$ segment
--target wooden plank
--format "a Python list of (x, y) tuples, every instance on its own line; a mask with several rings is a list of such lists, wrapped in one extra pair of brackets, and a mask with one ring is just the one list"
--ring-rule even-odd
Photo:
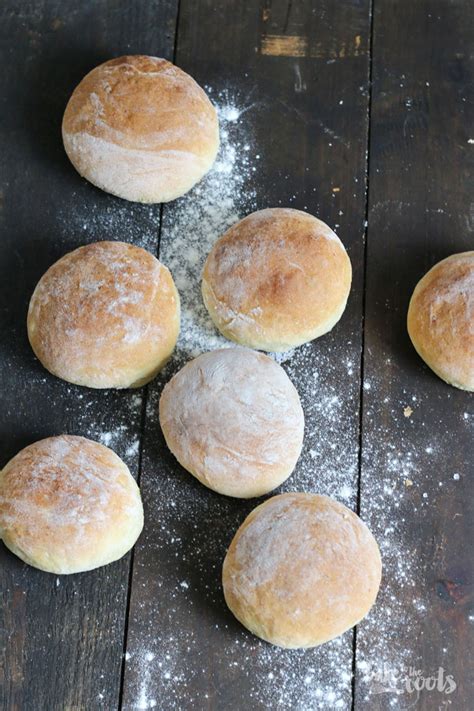
[[(21, 2), (6, 0), (0, 7), (1, 47), (4, 69), (0, 78), (0, 95), (2, 103), (1, 153), (2, 157), (0, 268), (0, 326), (2, 334), (0, 364), (2, 426), (1, 439), (1, 466), (22, 447), (36, 439), (64, 432), (85, 435), (111, 445), (137, 475), (142, 413), (142, 392), (97, 392), (68, 385), (49, 375), (35, 360), (26, 339), (26, 315), (28, 300), (39, 277), (56, 258), (82, 243), (103, 239), (125, 239), (156, 250), (160, 209), (132, 205), (105, 195), (80, 178), (69, 163), (61, 146), (60, 123), (67, 98), (79, 79), (98, 62), (130, 51), (172, 56), (177, 3), (170, 0), (163, 2), (131, 3), (114, 1), (81, 3), (59, 0)], [(130, 557), (94, 572), (57, 578), (22, 564), (2, 547), (0, 551), (0, 587), (2, 594), (0, 668), (0, 707), (11, 710), (112, 709), (118, 707), (130, 564)]]
[(257, 502), (232, 500), (209, 492), (181, 469), (167, 451), (158, 425), (157, 406), (163, 383), (190, 357), (221, 344), (200, 303), (199, 280), (201, 264), (211, 244), (228, 225), (255, 208), (281, 205), (302, 208), (321, 217), (337, 230), (349, 250), (354, 268), (354, 283), (348, 309), (334, 332), (289, 356), (284, 364), (302, 396), (307, 422), (305, 449), (296, 471), (283, 490), (319, 490), (355, 506), (358, 474), (359, 406), (367, 118), (369, 2), (342, 1), (337, 3), (243, 2), (182, 1), (178, 34), (177, 63), (205, 85), (220, 108), (222, 149), (215, 171), (185, 198), (165, 207), (159, 257), (171, 268), (181, 292), (183, 307), (183, 328), (177, 353), (163, 377), (152, 386), (144, 442), (142, 483), (148, 526), (135, 554), (123, 699), (123, 708), (302, 709), (347, 708), (351, 705), (352, 632), (317, 650), (290, 652), (269, 647), (245, 632), (226, 610), (219, 581), (223, 556), (238, 525)]
[[(373, 95), (371, 117), (368, 248), (364, 364), (364, 396), (361, 513), (383, 543), (384, 579), (382, 594), (368, 624), (362, 626), (357, 635), (358, 674), (356, 681), (356, 709), (472, 709), (474, 658), (472, 602), (473, 558), (473, 419), (472, 396), (444, 384), (420, 361), (408, 339), (405, 322), (409, 298), (419, 278), (444, 256), (474, 248), (472, 186), (474, 161), (473, 106), (474, 67), (472, 59), (474, 20), (470, 2), (445, 3), (375, 0), (373, 59)], [(420, 679), (442, 674), (452, 676), (457, 687), (451, 694)], [(419, 674), (420, 697), (407, 681)], [(400, 694), (387, 690), (392, 680)]]

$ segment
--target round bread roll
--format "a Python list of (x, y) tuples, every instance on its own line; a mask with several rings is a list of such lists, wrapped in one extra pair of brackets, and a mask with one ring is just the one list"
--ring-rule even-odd
[(139, 55), (119, 57), (103, 63), (87, 74), (74, 91), (66, 107), (62, 127), (63, 142), (68, 157), (81, 175), (99, 188), (124, 199), (145, 203), (167, 202), (185, 194), (209, 171), (215, 159), (219, 145), (218, 122), (216, 111), (205, 93), (189, 75), (165, 59)]
[(301, 451), (304, 429), (304, 416), (297, 391), (282, 368), (268, 356), (240, 348), (229, 348), (203, 354), (185, 365), (164, 388), (159, 405), (160, 422), (168, 447), (183, 467), (209, 488), (221, 494), (242, 498), (259, 496), (270, 491), (282, 483), (293, 471)]
[(341, 241), (325, 223), (299, 210), (274, 208), (253, 213), (231, 227), (215, 244), (208, 257), (204, 267), (202, 289), (204, 302), (214, 323), (224, 336), (240, 344), (266, 351), (282, 351), (309, 341), (331, 330), (340, 318), (346, 305), (351, 283), (351, 263)]
[(474, 391), (474, 250), (453, 255), (436, 264), (419, 282), (414, 291), (409, 305), (407, 321), (408, 333), (417, 352), (430, 368), (447, 383), (463, 390)]
[(143, 527), (143, 511), (139, 489), (123, 461), (107, 447), (79, 436), (62, 435), (41, 440), (21, 450), (0, 473), (0, 535), (7, 547), (26, 563), (42, 570), (58, 574), (76, 573), (96, 568), (119, 559), (133, 547)]
[(286, 493), (269, 499), (252, 511), (238, 530), (228, 550), (223, 567), (223, 587), (227, 605), (239, 621), (253, 633), (268, 642), (286, 648), (314, 647), (332, 639), (358, 623), (368, 612), (375, 601), (381, 580), (381, 560), (377, 543), (368, 529), (358, 516), (343, 505), (327, 497), (309, 493)]
[(155, 257), (145, 250), (127, 243), (103, 241), (78, 248), (64, 256), (48, 269), (37, 285), (30, 301), (27, 324), (30, 343), (37, 357), (50, 372), (69, 382), (94, 388), (118, 388), (139, 387), (154, 377), (173, 351), (179, 333), (179, 297), (170, 273)]

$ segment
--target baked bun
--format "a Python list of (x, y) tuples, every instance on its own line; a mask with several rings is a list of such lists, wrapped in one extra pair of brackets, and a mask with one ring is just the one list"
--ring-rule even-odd
[(182, 466), (208, 487), (221, 494), (242, 498), (259, 496), (270, 491), (282, 483), (292, 473), (301, 451), (304, 428), (304, 417), (298, 394), (282, 367), (266, 355), (240, 348), (228, 348), (203, 354), (185, 365), (164, 388), (159, 405), (160, 423), (168, 446)]
[(58, 574), (76, 573), (96, 568), (119, 559), (133, 547), (143, 527), (143, 510), (139, 490), (126, 465), (113, 451), (100, 444), (81, 437), (62, 435), (41, 440), (21, 450), (0, 473), (0, 535), (7, 547), (26, 563), (42, 570)]
[(409, 305), (407, 322), (408, 332), (415, 349), (428, 366), (441, 378), (451, 385), (467, 391), (474, 391), (474, 250), (453, 255), (436, 264), (419, 282), (414, 291)]
[(219, 145), (218, 122), (216, 111), (205, 93), (189, 75), (165, 59), (138, 55), (120, 57), (103, 63), (87, 74), (74, 91), (66, 107), (62, 127), (63, 140), (66, 153), (79, 173), (93, 184), (109, 193), (128, 200), (146, 203), (167, 202), (183, 195), (195, 185), (210, 169), (215, 159)]
[(224, 336), (240, 344), (266, 351), (283, 351), (316, 338), (331, 330), (340, 318), (346, 305), (351, 283), (351, 263), (341, 241), (325, 223), (299, 210), (274, 208), (255, 212), (234, 225), (216, 242), (208, 257), (204, 267), (202, 289), (204, 302), (214, 323)]
[(31, 299), (28, 314), (28, 335), (33, 350), (45, 368), (55, 375), (69, 382), (94, 388), (118, 388), (139, 387), (154, 377), (173, 351), (179, 333), (179, 297), (170, 273), (155, 257), (145, 250), (127, 243), (103, 241), (81, 247), (67, 254), (48, 269), (37, 285)]
[(377, 543), (368, 529), (358, 516), (343, 505), (327, 497), (309, 493), (286, 493), (269, 499), (252, 511), (238, 530), (227, 553), (223, 567), (223, 587), (227, 605), (240, 622), (257, 636), (280, 647), (295, 648), (316, 646), (332, 639), (358, 623), (368, 612), (375, 601), (381, 580), (381, 560)]

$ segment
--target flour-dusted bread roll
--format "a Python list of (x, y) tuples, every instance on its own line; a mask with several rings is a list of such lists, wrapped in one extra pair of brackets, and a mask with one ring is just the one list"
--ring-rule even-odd
[(298, 394), (282, 367), (267, 356), (241, 348), (229, 348), (203, 354), (185, 365), (164, 388), (159, 407), (160, 423), (168, 446), (182, 466), (208, 487), (222, 494), (243, 498), (259, 496), (279, 486), (293, 471), (301, 450), (304, 430), (304, 417)]
[(340, 318), (346, 305), (351, 283), (351, 263), (341, 241), (327, 225), (313, 216), (298, 210), (274, 208), (253, 213), (231, 227), (215, 244), (208, 257), (204, 267), (202, 289), (204, 302), (214, 323), (224, 336), (240, 344), (266, 351), (283, 351), (321, 336), (332, 328)]
[(188, 74), (164, 59), (138, 55), (120, 57), (101, 64), (84, 77), (74, 91), (66, 107), (62, 128), (64, 146), (70, 160), (81, 175), (99, 188), (127, 200), (148, 203), (166, 202), (181, 196), (193, 187), (210, 169), (215, 159), (219, 145), (218, 122), (216, 111), (203, 90)]
[(286, 493), (269, 499), (252, 511), (238, 530), (228, 550), (223, 567), (223, 584), (225, 599), (230, 609), (240, 622), (257, 636), (273, 644), (288, 648), (311, 647), (321, 644), (339, 635), (359, 622), (368, 612), (375, 601), (381, 580), (381, 559), (376, 540), (359, 517), (343, 505), (327, 497), (309, 493)]
[(133, 547), (143, 527), (143, 510), (139, 490), (126, 465), (115, 453), (105, 446), (82, 437), (63, 435), (41, 440), (21, 450), (0, 472), (0, 536), (8, 548), (25, 562), (44, 571), (60, 574), (69, 574), (93, 569), (119, 559)]
[(448, 383), (463, 390), (474, 391), (474, 250), (453, 255), (441, 261), (428, 271), (416, 286), (409, 305), (407, 324), (410, 337), (417, 352), (426, 363), (437, 375)]
[(127, 243), (103, 241), (81, 247), (67, 254), (48, 269), (37, 285), (31, 299), (28, 314), (28, 336), (34, 352), (44, 366), (52, 373), (69, 382), (94, 388), (119, 388), (138, 387), (149, 381), (165, 363), (175, 346), (179, 330), (179, 297), (170, 273), (155, 257), (145, 250)]

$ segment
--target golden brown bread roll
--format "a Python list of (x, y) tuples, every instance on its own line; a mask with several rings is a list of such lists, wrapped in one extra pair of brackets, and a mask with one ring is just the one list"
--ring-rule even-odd
[(120, 57), (103, 63), (87, 74), (74, 91), (66, 107), (62, 128), (64, 146), (70, 160), (81, 175), (98, 187), (124, 199), (146, 203), (166, 202), (183, 195), (208, 172), (215, 159), (219, 143), (217, 113), (205, 93), (188, 74), (164, 59), (138, 55)]
[(407, 323), (408, 331), (412, 342), (419, 355), (438, 376), (453, 386), (469, 391), (474, 391), (474, 250), (453, 255), (441, 261), (429, 270), (416, 286), (409, 304)]
[(184, 366), (165, 387), (160, 402), (160, 423), (168, 446), (181, 464), (202, 483), (217, 492), (234, 497), (247, 498), (264, 494), (281, 484), (293, 471), (301, 450), (304, 430), (304, 417), (297, 391), (281, 366), (265, 355), (241, 348), (228, 348), (201, 355)]
[(0, 535), (7, 547), (25, 562), (44, 571), (60, 574), (75, 573), (93, 569), (121, 558), (135, 543), (143, 527), (143, 510), (139, 490), (127, 467), (115, 453), (103, 445), (78, 436), (62, 435), (41, 440), (21, 450), (0, 472)]
[(375, 601), (381, 580), (381, 560), (377, 543), (368, 529), (358, 516), (343, 505), (327, 497), (309, 493), (286, 493), (269, 499), (252, 511), (238, 530), (228, 550), (223, 567), (223, 587), (227, 605), (240, 622), (257, 636), (273, 644), (286, 648), (312, 647), (330, 640), (358, 623), (368, 612)]
[(332, 328), (340, 318), (346, 305), (351, 283), (351, 263), (341, 241), (327, 225), (309, 214), (293, 209), (273, 208), (253, 213), (231, 227), (216, 243), (210, 253), (204, 266), (202, 288), (204, 302), (214, 323), (224, 336), (240, 344), (266, 351), (283, 351), (321, 336)]
[(155, 257), (145, 250), (127, 243), (103, 241), (81, 247), (67, 254), (50, 267), (40, 280), (31, 298), (28, 314), (28, 335), (32, 348), (43, 365), (52, 373), (69, 382), (94, 388), (119, 388), (138, 387), (149, 381), (165, 363), (175, 346), (179, 330), (179, 297), (170, 273)]

